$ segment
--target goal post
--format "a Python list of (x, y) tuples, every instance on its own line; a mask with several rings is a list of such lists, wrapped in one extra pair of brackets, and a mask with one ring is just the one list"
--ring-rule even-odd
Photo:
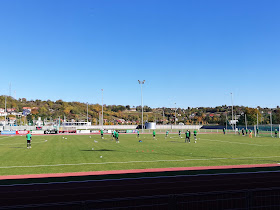
[[(255, 135), (257, 135), (257, 137), (267, 137), (280, 138), (279, 132), (280, 130), (280, 125), (278, 124), (264, 124), (262, 125), (258, 125), (258, 127), (255, 125), (254, 126)], [(275, 132), (277, 129), (277, 135), (276, 137)], [(258, 134), (256, 131), (258, 129)]]

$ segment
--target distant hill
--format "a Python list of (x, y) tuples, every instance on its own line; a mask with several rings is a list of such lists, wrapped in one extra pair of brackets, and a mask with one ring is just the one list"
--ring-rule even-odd
[[(86, 121), (87, 113), (87, 104), (79, 102), (66, 102), (62, 100), (53, 101), (49, 100), (45, 101), (39, 100), (27, 100), (23, 98), (17, 100), (11, 97), (7, 97), (7, 108), (9, 116), (15, 113), (23, 113), (25, 108), (30, 108), (30, 114), (25, 117), (29, 120), (41, 118), (44, 119), (56, 119), (59, 117), (63, 119), (64, 117), (68, 120), (82, 121)], [(222, 105), (224, 106), (210, 107), (201, 107), (193, 108), (189, 107), (185, 109), (180, 108), (176, 109), (176, 123), (193, 124), (216, 124), (223, 125), (232, 118), (232, 113), (231, 106)], [(104, 124), (140, 124), (141, 120), (141, 106), (131, 107), (128, 105), (104, 105)], [(279, 107), (273, 109), (271, 108), (252, 108), (241, 106), (234, 106), (234, 119), (237, 118), (240, 124), (245, 124), (245, 113), (246, 115), (248, 124), (256, 124), (257, 116), (260, 124), (270, 124), (270, 112), (272, 112), (273, 124), (280, 124), (280, 111)], [(175, 108), (152, 108), (144, 105), (144, 121), (155, 121), (159, 124), (174, 124), (175, 116)], [(88, 117), (93, 125), (99, 123), (102, 107), (100, 104), (88, 104)], [(5, 106), (5, 96), (0, 96), (0, 112), (4, 110)], [(4, 117), (0, 116), (3, 121)]]

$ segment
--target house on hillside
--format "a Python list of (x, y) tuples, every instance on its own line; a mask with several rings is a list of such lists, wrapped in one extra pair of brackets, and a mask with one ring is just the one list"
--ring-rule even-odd
[(16, 109), (14, 108), (7, 108), (7, 112), (10, 113), (15, 112)]
[(31, 112), (31, 108), (29, 107), (23, 107), (23, 115), (26, 116), (30, 114)]

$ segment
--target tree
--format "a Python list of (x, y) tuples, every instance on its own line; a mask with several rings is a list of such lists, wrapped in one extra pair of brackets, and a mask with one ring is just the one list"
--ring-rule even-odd
[(261, 118), (262, 116), (259, 110), (259, 109), (254, 108), (250, 108), (246, 107), (244, 111), (244, 114), (240, 116), (238, 124), (241, 125), (245, 125), (245, 115), (246, 113), (247, 124), (250, 125), (256, 125), (257, 123), (257, 116), (258, 114), (258, 119), (259, 123), (261, 122)]
[(150, 107), (146, 106), (144, 106), (143, 109), (144, 112), (151, 112), (152, 110)]
[(275, 110), (274, 111), (272, 115), (272, 119), (274, 124), (280, 124), (280, 109), (278, 108)]

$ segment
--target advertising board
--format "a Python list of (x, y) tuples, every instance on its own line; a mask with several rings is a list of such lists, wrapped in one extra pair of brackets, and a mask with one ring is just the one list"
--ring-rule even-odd
[(90, 133), (100, 133), (100, 131), (98, 130), (91, 130)]
[(77, 133), (79, 133), (83, 134), (88, 133), (89, 135), (90, 131), (91, 130), (77, 130)]
[(44, 131), (42, 130), (36, 130), (38, 131), (33, 131), (30, 133), (35, 134), (44, 134)]
[(15, 132), (17, 133), (15, 134), (20, 135), (25, 135), (29, 133), (29, 131), (19, 131), (21, 130)]
[(5, 130), (1, 132), (1, 135), (15, 135), (16, 133), (16, 131), (7, 131)]
[(45, 129), (44, 134), (57, 134), (57, 130), (46, 130)]
[(126, 130), (115, 130), (119, 133), (126, 133), (128, 131)]

